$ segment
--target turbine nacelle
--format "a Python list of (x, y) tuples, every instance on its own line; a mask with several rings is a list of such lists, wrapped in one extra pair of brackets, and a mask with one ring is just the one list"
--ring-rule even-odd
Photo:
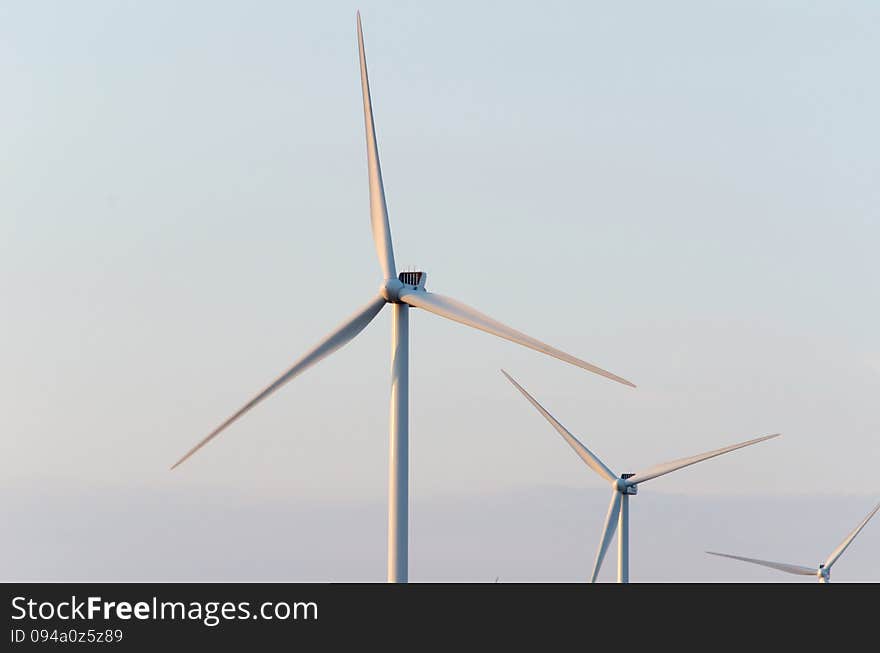
[(638, 490), (638, 485), (628, 483), (626, 480), (636, 475), (632, 473), (627, 473), (621, 475), (613, 484), (616, 491), (626, 495), (636, 495)]
[(400, 272), (397, 279), (386, 279), (380, 289), (380, 293), (389, 303), (401, 303), (400, 296), (401, 292), (424, 291), (427, 277), (427, 273), (422, 271), (407, 271), (405, 272)]

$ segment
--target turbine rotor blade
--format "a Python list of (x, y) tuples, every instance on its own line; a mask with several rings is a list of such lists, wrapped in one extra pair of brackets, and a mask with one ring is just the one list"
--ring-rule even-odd
[(825, 562), (825, 568), (830, 570), (831, 566), (837, 561), (846, 549), (865, 526), (870, 519), (880, 510), (880, 502), (873, 509), (860, 523), (838, 546), (829, 556)]
[(501, 323), (471, 307), (449, 297), (421, 290), (402, 290), (399, 295), (399, 300), (415, 307), (420, 308), (440, 316), (492, 334), (582, 368), (631, 387), (636, 387), (631, 382), (596, 366), (566, 353)]
[(181, 464), (235, 421), (290, 380), (352, 340), (371, 322), (387, 301), (382, 296), (378, 296), (352, 316), (300, 359), (291, 367), (200, 441), (172, 466), (172, 470)]
[(816, 575), (817, 570), (813, 568), (797, 565), (769, 561), (744, 557), (728, 554), (709, 551), (705, 552), (711, 555), (729, 558), (768, 567), (792, 574), (812, 576)]
[(358, 11), (357, 16), (357, 30), (366, 137), (369, 184), (371, 225), (374, 242), (380, 265), (385, 279), (397, 279), (391, 234), (379, 157), (372, 107), (360, 15)]
[(590, 582), (595, 583), (605, 555), (617, 527), (622, 498), (622, 494), (615, 489), (612, 492), (612, 498), (609, 506), (605, 525), (597, 554)]
[(657, 465), (633, 476), (625, 480), (626, 485), (634, 485), (672, 472), (677, 470), (732, 451), (778, 437), (782, 434), (777, 433), (728, 446), (723, 448)]
[(506, 371), (500, 370), (504, 375), (547, 420), (566, 441), (580, 458), (594, 471), (608, 481), (613, 481), (617, 478), (611, 470), (594, 454), (585, 446), (561, 424), (514, 379)]

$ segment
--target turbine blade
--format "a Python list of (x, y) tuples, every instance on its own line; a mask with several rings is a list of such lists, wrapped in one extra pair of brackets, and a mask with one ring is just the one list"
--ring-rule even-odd
[(705, 552), (711, 555), (729, 558), (768, 567), (792, 574), (813, 576), (817, 573), (816, 569), (803, 566), (769, 561), (744, 557), (722, 553), (707, 551)]
[(400, 300), (414, 307), (420, 308), (440, 316), (489, 333), (519, 344), (629, 386), (636, 387), (631, 382), (598, 367), (555, 348), (501, 323), (471, 307), (449, 297), (420, 290), (402, 290), (399, 296)]
[(880, 508), (880, 502), (873, 509), (860, 523), (838, 546), (829, 556), (825, 562), (826, 569), (830, 569), (833, 564), (837, 561), (846, 549), (874, 515)]
[(199, 442), (171, 467), (172, 470), (181, 464), (226, 428), (251, 409), (286, 383), (307, 369), (349, 342), (363, 330), (379, 312), (386, 302), (383, 297), (378, 296), (352, 316), (280, 376)]
[(622, 495), (615, 489), (612, 496), (608, 511), (601, 541), (597, 553), (590, 583), (595, 583), (603, 561), (604, 557), (616, 530), (618, 522), (618, 516), (621, 505)]
[(506, 372), (506, 371), (501, 370), (504, 375), (547, 420), (566, 441), (580, 458), (594, 471), (608, 481), (613, 481), (617, 478), (612, 471), (594, 454), (574, 436), (560, 423), (515, 380)]
[(657, 465), (633, 476), (624, 481), (629, 485), (634, 485), (672, 472), (687, 466), (748, 446), (762, 442), (779, 436), (782, 434), (772, 434), (736, 444), (723, 448)]
[(357, 30), (366, 137), (369, 184), (371, 227), (378, 258), (385, 279), (397, 278), (390, 227), (386, 203), (373, 116), (370, 91), (360, 15), (358, 11), (357, 16)]

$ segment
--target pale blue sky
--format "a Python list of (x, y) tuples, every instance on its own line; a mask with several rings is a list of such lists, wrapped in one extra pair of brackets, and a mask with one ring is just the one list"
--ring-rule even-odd
[(248, 497), (280, 492), (303, 501), (382, 499), (386, 493), (390, 319), (385, 311), (360, 338), (281, 391), (172, 474), (166, 469), (187, 449), (372, 295), (382, 280), (370, 237), (362, 113), (356, 54), (355, 8), (363, 15), (381, 157), (398, 265), (427, 269), (429, 288), (465, 301), (492, 316), (634, 381), (636, 391), (417, 310), (412, 317), (412, 490), (415, 498), (494, 493), (550, 483), (593, 489), (603, 486), (497, 372), (503, 366), (619, 473), (780, 430), (784, 437), (660, 480), (651, 490), (707, 494), (840, 493), (878, 494), (880, 355), (880, 155), (880, 92), (875, 80), (880, 51), (880, 7), (871, 2), (838, 2), (503, 3), (9, 2), (0, 5), (0, 291), (4, 304), (0, 365), (0, 477), (7, 488), (40, 480), (54, 487), (115, 484), (188, 496), (217, 486)]

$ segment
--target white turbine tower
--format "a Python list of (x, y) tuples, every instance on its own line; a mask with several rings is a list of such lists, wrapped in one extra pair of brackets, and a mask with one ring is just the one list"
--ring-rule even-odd
[(638, 484), (672, 472), (687, 466), (754, 444), (780, 436), (780, 434), (772, 434), (693, 456), (657, 465), (639, 473), (615, 475), (600, 459), (577, 439), (504, 370), (503, 374), (550, 423), (566, 441), (580, 458), (596, 473), (611, 484), (612, 496), (594, 565), (590, 582), (595, 582), (607, 550), (617, 528), (619, 527), (618, 542), (618, 583), (629, 583), (629, 497), (637, 494)]
[(387, 563), (387, 578), (389, 582), (406, 582), (408, 570), (408, 389), (409, 307), (420, 308), (440, 316), (495, 335), (632, 387), (633, 383), (507, 326), (454, 299), (425, 291), (426, 272), (396, 272), (373, 117), (360, 17), (357, 13), (357, 30), (366, 137), (371, 221), (373, 237), (384, 279), (378, 295), (296, 362), (292, 366), (200, 441), (171, 467), (174, 469), (239, 418), (282, 386), (356, 337), (387, 303), (392, 305), (392, 341), (389, 485)]
[(868, 522), (880, 508), (879, 502), (866, 517), (860, 522), (817, 568), (813, 568), (799, 565), (769, 561), (710, 551), (706, 551), (706, 553), (717, 556), (729, 558), (768, 567), (792, 574), (811, 576), (815, 575), (820, 583), (829, 583), (830, 581), (832, 567)]

